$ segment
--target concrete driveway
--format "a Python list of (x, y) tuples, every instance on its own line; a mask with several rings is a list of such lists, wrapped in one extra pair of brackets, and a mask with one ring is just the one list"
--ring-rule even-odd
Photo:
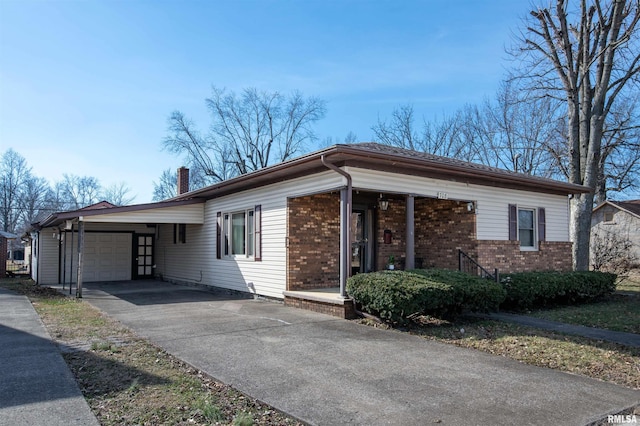
[(505, 358), (434, 342), (397, 332), (377, 329), (319, 314), (287, 307), (275, 302), (236, 298), (199, 289), (151, 281), (85, 285), (84, 299), (183, 360), (217, 379), (304, 421), (316, 425), (422, 425), (436, 423), (448, 425), (501, 425), (524, 424), (547, 425), (582, 425), (640, 402), (640, 392), (591, 379), (527, 365)]

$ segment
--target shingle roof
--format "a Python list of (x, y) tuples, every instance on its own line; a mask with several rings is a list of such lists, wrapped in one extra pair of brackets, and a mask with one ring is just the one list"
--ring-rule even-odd
[(611, 203), (616, 205), (625, 210), (639, 217), (640, 217), (640, 200), (630, 200), (626, 201), (611, 201)]

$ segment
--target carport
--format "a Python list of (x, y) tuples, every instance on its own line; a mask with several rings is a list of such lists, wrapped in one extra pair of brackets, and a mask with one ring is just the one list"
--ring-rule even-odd
[(176, 231), (187, 225), (202, 225), (204, 221), (204, 201), (197, 199), (188, 200), (174, 201), (118, 207), (106, 202), (98, 203), (78, 210), (53, 214), (40, 222), (31, 237), (35, 240), (33, 258), (36, 265), (32, 275), (36, 282), (44, 284), (69, 284), (69, 289), (76, 282), (76, 295), (82, 298), (82, 282), (125, 281), (136, 279), (153, 278), (156, 274), (155, 246), (161, 224), (173, 224)]

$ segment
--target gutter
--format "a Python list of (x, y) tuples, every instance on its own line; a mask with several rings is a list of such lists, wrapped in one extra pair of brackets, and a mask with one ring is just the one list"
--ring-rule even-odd
[(350, 218), (352, 209), (352, 179), (351, 175), (333, 164), (326, 161), (323, 153), (321, 159), (322, 164), (329, 169), (338, 173), (347, 179), (347, 186), (341, 190), (340, 203), (340, 286), (340, 297), (344, 299), (348, 298), (346, 291), (346, 282), (351, 272), (351, 222)]

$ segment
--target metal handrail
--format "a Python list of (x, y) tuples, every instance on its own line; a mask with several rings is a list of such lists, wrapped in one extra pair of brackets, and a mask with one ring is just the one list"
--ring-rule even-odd
[(480, 276), (481, 278), (485, 278), (493, 280), (499, 283), (499, 273), (498, 268), (495, 268), (493, 274), (488, 271), (467, 254), (459, 249), (459, 254), (458, 258), (459, 262), (459, 270), (468, 274)]

